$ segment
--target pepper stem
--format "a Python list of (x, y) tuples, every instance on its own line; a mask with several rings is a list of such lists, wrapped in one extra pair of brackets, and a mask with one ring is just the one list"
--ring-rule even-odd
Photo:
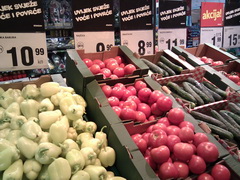
[(103, 126), (100, 131), (101, 132), (103, 132), (104, 129), (108, 127), (107, 126)]

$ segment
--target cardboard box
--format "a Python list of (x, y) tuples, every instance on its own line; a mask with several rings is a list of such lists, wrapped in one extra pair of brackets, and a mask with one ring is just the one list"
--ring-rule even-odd
[(187, 62), (186, 62), (184, 57), (180, 56), (179, 56), (173, 52), (169, 50), (162, 50), (157, 52), (153, 55), (145, 55), (140, 57), (140, 59), (143, 58), (155, 64), (157, 64), (157, 62), (161, 61), (160, 58), (162, 56), (166, 57), (169, 60), (173, 63), (182, 67), (183, 69), (184, 70), (180, 73), (183, 74), (188, 73), (195, 69), (194, 67)]
[(226, 165), (230, 170), (231, 174), (231, 180), (236, 180), (240, 179), (240, 162), (233, 158), (233, 156), (229, 155), (223, 158), (224, 161), (224, 165), (225, 163)]
[[(85, 53), (84, 50), (67, 50), (68, 56), (67, 54), (66, 71), (66, 76), (67, 84), (75, 89), (76, 92), (84, 96), (85, 92), (86, 85), (90, 82), (95, 79), (98, 81), (100, 81), (104, 82), (105, 80), (102, 75), (94, 75), (88, 68), (82, 60), (83, 58), (98, 59), (103, 60), (109, 58), (113, 58), (116, 56), (120, 56), (125, 60), (127, 64), (134, 64), (137, 68), (132, 75), (128, 75), (131, 76), (137, 76), (141, 77), (146, 74), (147, 74), (149, 69), (143, 62), (138, 60), (130, 50), (130, 49), (125, 46), (114, 46), (116, 47), (112, 47), (110, 51), (99, 52), (95, 53)], [(106, 79), (106, 81), (110, 81), (110, 79)], [(123, 78), (118, 78), (121, 79)]]

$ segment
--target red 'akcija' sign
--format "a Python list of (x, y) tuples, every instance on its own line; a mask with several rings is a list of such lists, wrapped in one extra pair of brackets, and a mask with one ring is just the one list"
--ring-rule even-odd
[(225, 3), (209, 2), (202, 2), (201, 7), (201, 24), (200, 22), (201, 27), (210, 27), (223, 26), (224, 4)]

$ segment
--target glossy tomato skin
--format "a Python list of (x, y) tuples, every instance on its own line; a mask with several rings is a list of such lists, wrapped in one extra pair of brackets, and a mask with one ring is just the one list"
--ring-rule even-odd
[(161, 111), (165, 112), (169, 111), (172, 107), (173, 102), (172, 102), (171, 98), (168, 98), (170, 97), (164, 95), (164, 96), (159, 97), (157, 101), (157, 105), (158, 107)]
[(154, 148), (155, 147), (161, 146), (162, 145), (166, 145), (167, 141), (167, 135), (164, 131), (160, 129), (155, 129), (157, 130), (152, 131), (150, 135), (149, 136), (149, 145)]
[(141, 123), (145, 122), (146, 118), (146, 116), (143, 112), (139, 111), (136, 111), (136, 121), (139, 122), (143, 122)]
[(144, 156), (145, 159), (152, 169), (155, 170), (157, 169), (157, 164), (155, 163), (150, 155), (146, 155), (148, 156)]
[(130, 108), (124, 108), (121, 110), (120, 117), (122, 120), (135, 120), (136, 118), (136, 114), (135, 110), (134, 110)]
[(107, 85), (105, 85), (101, 87), (102, 90), (106, 96), (106, 97), (110, 97), (112, 89), (111, 86)]
[(179, 136), (180, 128), (179, 127), (174, 125), (169, 125), (171, 126), (167, 126), (167, 134), (170, 135), (175, 135)]
[(189, 142), (193, 140), (194, 138), (194, 132), (191, 128), (187, 127), (184, 127), (180, 129), (179, 134), (179, 138), (180, 138), (182, 142)]
[(193, 144), (197, 147), (200, 143), (204, 142), (208, 142), (209, 140), (206, 134), (202, 133), (196, 133), (195, 135), (194, 133)]
[(120, 117), (121, 111), (122, 109), (118, 106), (112, 106), (112, 108), (116, 114)]
[(197, 179), (198, 180), (214, 180), (214, 179), (211, 175), (207, 173), (202, 173), (204, 174), (199, 175)]
[(203, 174), (201, 173), (205, 172), (206, 168), (206, 164), (204, 160), (200, 156), (194, 155), (193, 154), (189, 162), (189, 168), (192, 173), (197, 174)]
[(187, 178), (189, 174), (189, 168), (187, 164), (179, 161), (176, 161), (173, 163), (174, 165), (177, 169), (179, 174), (179, 178)]
[(150, 155), (154, 161), (154, 162), (158, 164), (163, 164), (161, 163), (167, 162), (170, 157), (170, 151), (168, 147), (164, 145), (161, 145), (161, 146), (151, 149), (150, 154)]
[(169, 162), (166, 162), (162, 164), (159, 169), (158, 174), (159, 178), (162, 180), (164, 180), (172, 178), (177, 179), (179, 175), (178, 172), (177, 168), (175, 167), (173, 163)]
[(175, 125), (179, 125), (180, 123), (184, 121), (184, 119), (185, 115), (183, 110), (179, 108), (172, 108), (168, 113), (167, 115), (168, 119), (169, 120), (171, 124)]
[(228, 168), (225, 166), (221, 164), (217, 164), (212, 168), (211, 173), (211, 174), (214, 179), (221, 180), (230, 180), (231, 178), (231, 174)]
[(185, 127), (189, 127), (194, 131), (195, 131), (195, 127), (194, 126), (191, 122), (187, 121), (184, 121), (180, 123), (179, 126), (180, 128)]
[(133, 86), (129, 86), (128, 85), (127, 90), (131, 91), (132, 95), (136, 95), (137, 93), (137, 91), (135, 87)]
[(151, 114), (151, 109), (149, 105), (145, 103), (139, 103), (137, 106), (137, 110), (140, 111), (142, 111), (146, 116), (147, 119)]
[(121, 87), (113, 87), (112, 89), (111, 96), (114, 96), (118, 98), (119, 99), (121, 99), (123, 95), (124, 91)]
[(117, 97), (113, 96), (112, 96), (108, 98), (108, 101), (111, 107), (112, 106), (113, 107), (114, 106), (118, 106), (119, 104), (119, 99)]
[(172, 152), (173, 150), (174, 145), (182, 141), (180, 139), (178, 136), (174, 135), (168, 135), (167, 140), (167, 145), (170, 151)]
[(146, 139), (140, 138), (138, 139), (137, 139), (134, 141), (137, 146), (142, 154), (144, 154), (147, 148), (147, 142), (144, 140)]
[(144, 82), (140, 80), (138, 82), (137, 80), (134, 84), (135, 89), (136, 87), (137, 92), (141, 89), (147, 87), (147, 84)]
[(126, 75), (128, 75), (133, 74), (133, 73), (136, 69), (136, 67), (132, 64), (128, 64), (124, 67), (124, 71)]
[(162, 123), (166, 125), (167, 127), (170, 126), (170, 122), (169, 122), (167, 117), (163, 117), (159, 119), (158, 119), (157, 123)]
[(181, 143), (176, 143), (173, 147), (173, 153), (175, 157), (181, 161), (186, 162), (190, 160), (194, 152), (194, 151), (191, 145), (187, 143), (185, 143), (179, 142)]
[(210, 142), (204, 142), (200, 143), (197, 147), (197, 155), (198, 155), (204, 159), (206, 163), (207, 162), (214, 162), (218, 159), (219, 153), (218, 149), (216, 145)]

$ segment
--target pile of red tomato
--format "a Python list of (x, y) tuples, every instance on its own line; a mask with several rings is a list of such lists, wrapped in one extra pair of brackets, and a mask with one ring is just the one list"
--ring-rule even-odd
[(224, 61), (219, 61), (213, 60), (213, 59), (206, 56), (201, 56), (203, 57), (198, 57), (200, 60), (207, 64), (211, 65), (212, 66), (217, 66), (225, 64), (222, 62)]
[(83, 59), (84, 62), (92, 73), (95, 75), (99, 74), (103, 75), (103, 79), (109, 78), (112, 79), (117, 79), (126, 75), (131, 75), (136, 69), (136, 67), (132, 64), (127, 64), (124, 59), (120, 56), (117, 56), (113, 58), (104, 59), (103, 61), (99, 59), (96, 59), (92, 60), (88, 58)]

